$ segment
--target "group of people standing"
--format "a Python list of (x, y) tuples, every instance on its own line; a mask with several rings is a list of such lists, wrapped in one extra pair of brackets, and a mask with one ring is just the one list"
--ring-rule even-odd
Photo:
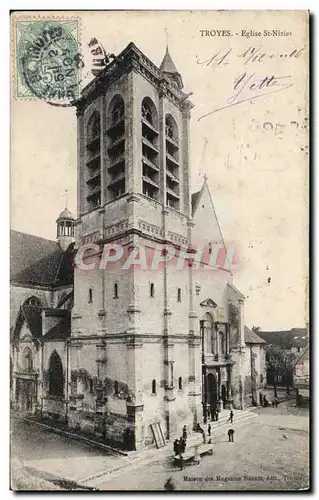
[(182, 431), (182, 436), (174, 441), (173, 446), (174, 452), (176, 456), (185, 453), (187, 440), (187, 429), (185, 424)]
[(213, 408), (209, 407), (208, 410), (207, 414), (208, 418), (210, 418), (211, 421), (218, 421), (219, 417), (219, 410), (217, 408)]

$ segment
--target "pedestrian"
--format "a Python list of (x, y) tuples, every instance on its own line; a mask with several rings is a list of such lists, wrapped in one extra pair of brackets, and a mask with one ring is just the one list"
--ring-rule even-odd
[(206, 435), (204, 431), (203, 434), (203, 444), (206, 444)]
[(218, 421), (219, 417), (219, 413), (218, 409), (216, 409), (215, 416), (216, 421)]
[(262, 406), (263, 402), (263, 396), (260, 392), (259, 394), (259, 405)]
[(230, 415), (227, 421), (228, 423), (230, 420), (230, 423), (233, 423), (233, 419), (234, 415), (232, 409), (230, 412)]
[(175, 439), (174, 444), (173, 442), (173, 447), (175, 455), (175, 456), (179, 455), (180, 447), (179, 448), (179, 443), (178, 439)]
[(185, 453), (186, 445), (186, 441), (181, 437), (179, 442), (180, 452), (181, 453)]
[(208, 428), (208, 435), (210, 438), (211, 434), (211, 426), (209, 423)]
[(182, 437), (186, 442), (187, 440), (187, 430), (186, 425), (184, 425), (182, 433)]
[(228, 432), (229, 443), (230, 442), (234, 442), (234, 431), (233, 429), (229, 429)]
[(169, 478), (168, 479), (164, 485), (164, 489), (167, 491), (171, 491), (175, 490), (175, 485), (171, 477)]

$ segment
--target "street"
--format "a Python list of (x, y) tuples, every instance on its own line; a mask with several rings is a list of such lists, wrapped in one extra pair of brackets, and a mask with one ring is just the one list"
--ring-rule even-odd
[(23, 470), (34, 476), (49, 480), (62, 479), (66, 479), (70, 481), (78, 481), (81, 477), (97, 473), (111, 467), (115, 464), (122, 464), (123, 458), (119, 456), (94, 447), (83, 442), (52, 432), (46, 428), (30, 422), (13, 417), (11, 420), (11, 467), (13, 476), (18, 468), (23, 467)]
[(167, 448), (167, 453), (160, 453), (137, 460), (133, 460), (97, 449), (82, 442), (52, 432), (36, 424), (13, 418), (11, 428), (11, 459), (13, 474), (17, 463), (33, 477), (38, 477), (54, 482), (57, 478), (72, 481), (102, 490), (163, 490), (165, 481), (171, 476), (177, 490), (283, 490), (308, 488), (308, 437), (309, 414), (308, 410), (295, 408), (291, 402), (283, 402), (276, 408), (259, 408), (255, 410), (257, 416), (247, 423), (237, 426), (235, 421), (233, 426), (235, 430), (234, 443), (228, 442), (227, 431), (228, 425), (223, 426), (218, 433), (212, 435), (214, 450), (213, 456), (204, 456), (199, 465), (186, 464), (182, 471), (173, 463), (171, 450)]
[(215, 445), (213, 456), (203, 456), (200, 465), (186, 465), (184, 470), (179, 470), (173, 463), (172, 459), (163, 459), (156, 462), (127, 468), (108, 480), (102, 477), (93, 483), (101, 490), (162, 490), (167, 479), (172, 476), (177, 490), (259, 490), (288, 490), (308, 487), (308, 409), (295, 409), (283, 402), (276, 408), (258, 408), (258, 417), (247, 425), (239, 427), (235, 432), (234, 443), (229, 443), (226, 431), (223, 435), (216, 436), (212, 441)]

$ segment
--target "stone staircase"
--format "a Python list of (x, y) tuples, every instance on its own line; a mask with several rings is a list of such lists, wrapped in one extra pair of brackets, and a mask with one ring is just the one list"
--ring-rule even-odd
[[(258, 416), (254, 411), (244, 410), (233, 410), (234, 416), (233, 423), (227, 422), (229, 417), (230, 411), (224, 410), (219, 414), (219, 421), (208, 421), (207, 424), (203, 424), (200, 426), (204, 429), (206, 436), (206, 442), (212, 438), (212, 443), (216, 435), (219, 435), (225, 433), (225, 437), (229, 428), (232, 428), (236, 431), (237, 426), (247, 425)], [(192, 446), (203, 443), (203, 438), (201, 433), (193, 432), (188, 435), (187, 446)], [(211, 426), (211, 435), (209, 439), (207, 432), (208, 426), (209, 422)]]

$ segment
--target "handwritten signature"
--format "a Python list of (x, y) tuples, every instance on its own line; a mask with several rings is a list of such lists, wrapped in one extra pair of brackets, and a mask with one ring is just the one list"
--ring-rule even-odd
[(265, 76), (259, 77), (254, 73), (249, 74), (245, 72), (235, 78), (233, 84), (232, 95), (229, 97), (224, 105), (216, 108), (198, 118), (198, 121), (221, 110), (266, 96), (273, 93), (287, 89), (293, 86), (293, 82), (291, 81), (292, 75), (280, 76)]
[(305, 46), (300, 49), (296, 49), (286, 52), (268, 52), (261, 46), (258, 47), (250, 46), (242, 51), (235, 52), (234, 49), (230, 48), (224, 51), (217, 50), (212, 56), (205, 60), (200, 60), (198, 56), (196, 56), (196, 63), (199, 65), (211, 68), (213, 71), (220, 67), (228, 65), (232, 63), (234, 58), (237, 58), (243, 61), (244, 65), (247, 65), (253, 63), (263, 63), (270, 59), (275, 59), (279, 58), (283, 60), (299, 59), (305, 54)]

